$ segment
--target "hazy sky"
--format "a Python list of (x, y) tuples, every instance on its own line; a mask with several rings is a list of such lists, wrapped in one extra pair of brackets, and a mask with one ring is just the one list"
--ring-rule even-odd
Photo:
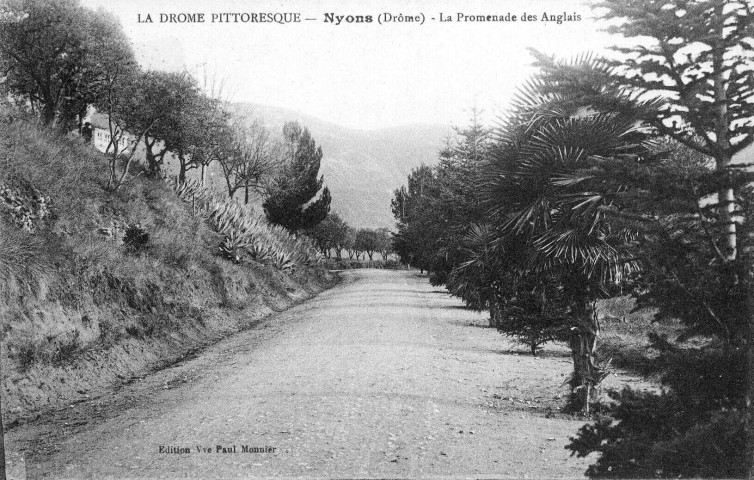
[[(132, 38), (141, 59), (150, 68), (197, 70), (205, 62), (208, 71), (226, 80), (233, 100), (267, 104), (291, 109), (345, 126), (366, 129), (416, 123), (465, 124), (474, 105), (484, 109), (488, 122), (504, 108), (516, 87), (531, 73), (528, 47), (567, 58), (587, 51), (601, 51), (615, 41), (595, 26), (591, 9), (581, 0), (485, 1), (344, 2), (340, 1), (257, 1), (207, 0), (203, 1), (81, 0), (85, 6), (102, 7), (118, 15), (128, 35)], [(303, 22), (284, 25), (272, 23), (211, 23), (212, 13), (299, 12)], [(161, 24), (159, 14), (205, 13), (205, 23)], [(341, 15), (373, 15), (373, 24), (324, 23), (326, 12)], [(517, 22), (457, 22), (457, 15), (517, 15)], [(378, 14), (425, 15), (425, 23), (377, 23)], [(581, 20), (561, 23), (540, 21), (543, 15), (581, 15)], [(537, 16), (537, 21), (520, 21), (523, 13)], [(144, 20), (149, 13), (154, 23), (138, 23), (139, 13)], [(441, 14), (454, 22), (438, 22)]]

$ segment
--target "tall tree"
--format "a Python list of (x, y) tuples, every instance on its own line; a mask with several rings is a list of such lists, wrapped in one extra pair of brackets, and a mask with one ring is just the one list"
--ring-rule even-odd
[(398, 230), (395, 240), (396, 251), (405, 263), (412, 263), (431, 272), (430, 281), (435, 285), (444, 285), (450, 272), (460, 260), (464, 235), (473, 223), (482, 221), (482, 210), (479, 205), (475, 179), (478, 168), (489, 152), (491, 138), (489, 130), (481, 124), (480, 111), (474, 107), (470, 125), (463, 129), (455, 128), (455, 137), (448, 138), (447, 144), (439, 153), (439, 164), (433, 168), (423, 167), (411, 173), (408, 188), (404, 187), (395, 191), (392, 206), (394, 215), (398, 221)]
[(393, 252), (392, 241), (392, 234), (389, 229), (385, 228), (380, 228), (376, 230), (378, 243), (377, 251), (379, 251), (385, 261), (388, 260), (389, 255)]
[(343, 249), (347, 251), (349, 259), (353, 259), (356, 254), (355, 246), (356, 236), (357, 230), (350, 226), (346, 226), (345, 233), (340, 244), (336, 248), (336, 253)]
[(110, 143), (106, 149), (110, 156), (110, 172), (107, 189), (118, 189), (127, 174), (137, 146), (145, 132), (141, 131), (131, 132), (138, 137), (131, 142), (129, 153), (120, 177), (116, 177), (116, 167), (121, 154), (120, 141), (128, 135), (120, 115), (138, 94), (135, 90), (138, 86), (136, 84), (140, 71), (130, 44), (118, 20), (112, 15), (101, 9), (93, 14), (86, 40), (87, 53), (83, 70), (83, 85), (70, 99), (70, 109), (75, 112), (80, 122), (85, 116), (89, 106), (93, 105), (107, 116), (110, 136)]
[[(570, 332), (569, 339), (574, 367), (572, 386), (582, 392), (583, 406), (588, 411), (592, 391), (605, 373), (595, 354), (600, 330), (594, 303), (615, 284), (619, 284), (627, 272), (636, 268), (635, 262), (624, 259), (620, 254), (624, 244), (631, 236), (630, 231), (614, 224), (604, 210), (620, 207), (620, 194), (625, 189), (619, 176), (614, 175), (614, 166), (650, 156), (651, 150), (645, 134), (638, 129), (636, 119), (621, 112), (603, 112), (581, 99), (552, 92), (559, 84), (577, 82), (572, 65), (604, 71), (604, 63), (589, 56), (576, 59), (570, 67), (566, 62), (553, 63), (521, 89), (509, 118), (498, 133), (496, 148), (482, 174), (480, 186), (489, 217), (497, 223), (498, 239), (495, 243), (502, 255), (515, 255), (514, 270), (522, 280), (549, 277), (561, 285), (562, 289), (549, 289), (550, 281), (533, 283), (541, 286), (540, 293), (552, 292), (547, 303), (554, 301), (562, 305), (563, 318)], [(505, 248), (512, 243), (524, 243), (524, 252)]]
[(438, 186), (432, 206), (433, 214), (429, 217), (437, 223), (433, 231), (439, 235), (434, 239), (435, 253), (430, 269), (432, 273), (431, 282), (436, 285), (445, 284), (452, 269), (459, 264), (465, 236), (468, 232), (471, 225), (484, 221), (484, 212), (480, 205), (476, 177), (481, 165), (488, 157), (492, 144), (491, 131), (481, 123), (481, 111), (473, 107), (470, 123), (466, 128), (455, 128), (456, 138), (441, 152), (439, 165), (435, 168)]
[(433, 241), (440, 235), (433, 230), (437, 220), (432, 218), (432, 209), (438, 186), (436, 175), (432, 167), (422, 165), (412, 170), (409, 176), (407, 185), (395, 190), (391, 204), (392, 212), (397, 221), (397, 232), (393, 241), (393, 247), (403, 263), (419, 267), (422, 272), (430, 267), (434, 256)]
[(4, 3), (0, 24), (0, 60), (7, 75), (11, 91), (27, 99), (34, 108), (39, 108), (42, 121), (46, 125), (53, 122), (66, 98), (77, 85), (79, 71), (85, 54), (84, 43), (85, 22), (88, 17), (86, 10), (75, 0), (52, 1), (48, 0), (17, 0)]
[(123, 73), (136, 67), (130, 44), (121, 26), (115, 17), (101, 9), (95, 12), (80, 6), (78, 0), (9, 0), (0, 7), (0, 64), (7, 77), (7, 83), (11, 92), (23, 101), (28, 101), (33, 109), (39, 109), (42, 122), (47, 125), (57, 121), (63, 129), (69, 130), (77, 121), (80, 127), (88, 107), (110, 87), (115, 78), (122, 77)]
[[(283, 130), (285, 141), (285, 163), (280, 174), (269, 189), (263, 208), (269, 220), (293, 232), (304, 230), (312, 227), (326, 218), (330, 209), (331, 196), (328, 188), (323, 186), (324, 178), (318, 175), (323, 154), (321, 148), (317, 145), (307, 129), (294, 122), (287, 122)], [(318, 199), (314, 199), (322, 191)]]
[[(116, 112), (116, 116), (124, 123), (126, 129), (135, 134), (139, 131), (144, 131), (145, 154), (148, 174), (153, 177), (161, 177), (164, 158), (168, 152), (176, 152), (179, 147), (183, 149), (184, 165), (182, 170), (184, 179), (186, 170), (186, 153), (195, 142), (192, 136), (197, 130), (199, 112), (207, 114), (208, 109), (203, 107), (196, 81), (185, 73), (154, 71), (147, 71), (139, 75), (134, 83), (133, 94), (128, 97), (128, 101)], [(209, 112), (215, 112), (214, 105), (204, 104), (204, 107), (212, 107)]]
[[(231, 114), (225, 107), (224, 103), (219, 100), (199, 94), (194, 100), (195, 104), (189, 113), (190, 117), (184, 124), (182, 147), (185, 151), (179, 152), (179, 180), (184, 181), (188, 167), (201, 169), (200, 182), (204, 185), (207, 168), (213, 163), (225, 158), (234, 148), (233, 133), (231, 126)], [(169, 141), (166, 145), (170, 145)]]
[[(87, 11), (89, 19), (86, 23), (86, 28), (83, 44), (85, 55), (79, 69), (80, 73), (77, 88), (66, 96), (63, 114), (71, 120), (78, 120), (80, 130), (82, 121), (87, 114), (89, 107), (93, 104), (99, 111), (111, 115), (114, 104), (124, 101), (123, 95), (140, 71), (132, 46), (117, 17), (101, 8), (93, 12)], [(115, 139), (111, 134), (111, 141)]]
[(279, 144), (271, 139), (269, 132), (259, 120), (250, 120), (245, 117), (234, 116), (229, 126), (229, 131), (225, 138), (227, 143), (216, 150), (222, 152), (218, 158), (225, 179), (229, 197), (233, 197), (237, 191), (244, 189), (244, 203), (248, 204), (251, 192), (264, 190), (264, 178), (272, 174), (276, 168), (279, 160)]
[[(571, 447), (583, 454), (601, 450), (601, 460), (589, 470), (591, 475), (642, 476), (661, 467), (663, 476), (731, 476), (754, 475), (754, 414), (754, 274), (751, 256), (751, 181), (743, 165), (734, 163), (734, 156), (754, 143), (754, 6), (749, 1), (700, 0), (677, 1), (609, 0), (596, 4), (613, 25), (609, 30), (634, 40), (633, 46), (615, 49), (621, 54), (604, 82), (614, 90), (599, 98), (584, 88), (579, 93), (600, 102), (621, 104), (627, 109), (635, 109), (637, 101), (653, 102), (638, 109), (659, 134), (668, 136), (683, 146), (671, 148), (681, 160), (661, 166), (659, 179), (647, 174), (635, 178), (653, 202), (642, 211), (635, 206), (610, 213), (625, 219), (631, 212), (643, 231), (640, 253), (646, 270), (642, 277), (646, 294), (639, 298), (660, 308), (658, 318), (678, 317), (688, 326), (687, 335), (713, 336), (720, 346), (711, 345), (694, 353), (698, 356), (727, 366), (699, 393), (687, 377), (679, 382), (679, 371), (667, 374), (669, 392), (656, 399), (643, 399), (627, 394), (621, 399), (626, 405), (617, 409), (618, 425), (603, 423), (588, 427)], [(661, 411), (651, 421), (657, 429), (647, 434), (638, 423), (653, 406), (671, 405), (684, 414), (675, 416), (671, 426)], [(721, 452), (718, 446), (703, 449), (712, 430), (722, 445), (735, 445), (735, 450)], [(682, 368), (692, 371), (706, 367), (688, 355)], [(669, 459), (663, 452), (693, 450), (695, 455)], [(628, 101), (616, 102), (617, 91), (633, 95)], [(636, 465), (626, 461), (626, 452), (644, 460)], [(748, 434), (739, 429), (745, 416)], [(747, 451), (739, 447), (741, 442), (749, 442)], [(631, 447), (646, 448), (646, 455)]]
[[(701, 193), (716, 191), (708, 182), (715, 168), (711, 159), (674, 142), (660, 142), (662, 155), (650, 165), (631, 162), (613, 175), (626, 185), (619, 207), (604, 210), (616, 221), (631, 224), (639, 234), (627, 250), (630, 255), (641, 260), (642, 270), (633, 284), (638, 298), (637, 307), (654, 307), (656, 321), (681, 321), (679, 335), (664, 339), (648, 336), (659, 357), (649, 365), (658, 372), (664, 387), (660, 394), (628, 390), (610, 393), (614, 400), (594, 424), (586, 425), (568, 447), (582, 457), (598, 452), (598, 461), (589, 467), (588, 475), (603, 478), (693, 477), (744, 478), (753, 457), (745, 450), (752, 437), (746, 431), (746, 324), (748, 320), (746, 292), (740, 285), (752, 268), (752, 229), (748, 221), (741, 224), (738, 261), (729, 263), (721, 262), (715, 243), (721, 236), (713, 229), (717, 221), (699, 200)], [(737, 186), (744, 205), (743, 217), (751, 218), (753, 187)], [(684, 344), (684, 339), (699, 337), (704, 340), (696, 345)]]
[(174, 110), (160, 122), (160, 127), (158, 137), (162, 141), (164, 149), (172, 153), (178, 161), (178, 182), (186, 182), (187, 171), (200, 168), (204, 159), (201, 155), (194, 155), (209, 139), (210, 143), (215, 129), (215, 122), (222, 124), (222, 113), (219, 109), (217, 102), (204, 96), (201, 92), (195, 79), (188, 74), (184, 74), (180, 83), (176, 85), (179, 89), (175, 98), (179, 100), (173, 105)]
[(330, 259), (331, 254), (331, 250), (335, 250), (337, 258), (341, 259), (341, 251), (349, 228), (345, 221), (341, 219), (337, 213), (330, 213), (327, 218), (307, 231), (307, 235), (314, 239), (315, 243), (321, 252)]
[[(649, 111), (648, 119), (657, 130), (690, 148), (714, 159), (717, 173), (722, 177), (731, 174), (733, 156), (754, 142), (754, 4), (745, 0), (606, 0), (596, 6), (604, 9), (603, 18), (610, 20), (617, 19), (619, 23), (610, 27), (610, 32), (637, 39), (636, 46), (616, 48), (622, 55), (615, 63), (614, 78), (618, 84), (629, 89), (638, 96), (658, 99), (662, 107)], [(736, 223), (736, 196), (733, 188), (725, 186), (723, 180), (718, 195), (722, 233), (720, 241), (721, 251), (727, 261), (734, 261), (738, 252), (738, 239)]]
[(361, 229), (357, 231), (354, 249), (355, 248), (356, 250), (366, 252), (370, 261), (373, 260), (374, 251), (379, 251), (381, 247), (381, 239), (378, 233), (372, 229)]

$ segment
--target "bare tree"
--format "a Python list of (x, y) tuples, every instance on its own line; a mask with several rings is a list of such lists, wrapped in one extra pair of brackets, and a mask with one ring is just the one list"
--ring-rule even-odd
[(248, 204), (253, 191), (264, 192), (264, 178), (276, 171), (279, 160), (278, 147), (277, 143), (271, 139), (269, 132), (258, 119), (251, 120), (241, 115), (230, 122), (229, 133), (225, 137), (229, 143), (222, 149), (223, 153), (218, 158), (226, 184), (229, 197), (233, 197), (240, 189), (244, 191), (244, 203)]

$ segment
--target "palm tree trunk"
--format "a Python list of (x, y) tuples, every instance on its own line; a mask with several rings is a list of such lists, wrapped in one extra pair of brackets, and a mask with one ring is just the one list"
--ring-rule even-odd
[(498, 328), (500, 321), (500, 310), (496, 302), (490, 302), (490, 308), (489, 327), (494, 328)]
[(577, 403), (581, 403), (583, 413), (588, 415), (590, 406), (594, 395), (594, 389), (604, 377), (604, 373), (595, 365), (597, 341), (599, 334), (599, 324), (594, 302), (584, 302), (581, 312), (573, 312), (578, 315), (577, 320), (578, 326), (574, 328), (569, 341), (574, 368), (571, 386), (574, 393), (579, 392)]

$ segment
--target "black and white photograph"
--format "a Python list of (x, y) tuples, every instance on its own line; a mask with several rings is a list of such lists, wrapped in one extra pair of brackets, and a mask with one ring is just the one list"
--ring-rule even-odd
[(754, 478), (754, 82), (754, 0), (172, 0), (0, 0), (0, 479), (427, 479)]

